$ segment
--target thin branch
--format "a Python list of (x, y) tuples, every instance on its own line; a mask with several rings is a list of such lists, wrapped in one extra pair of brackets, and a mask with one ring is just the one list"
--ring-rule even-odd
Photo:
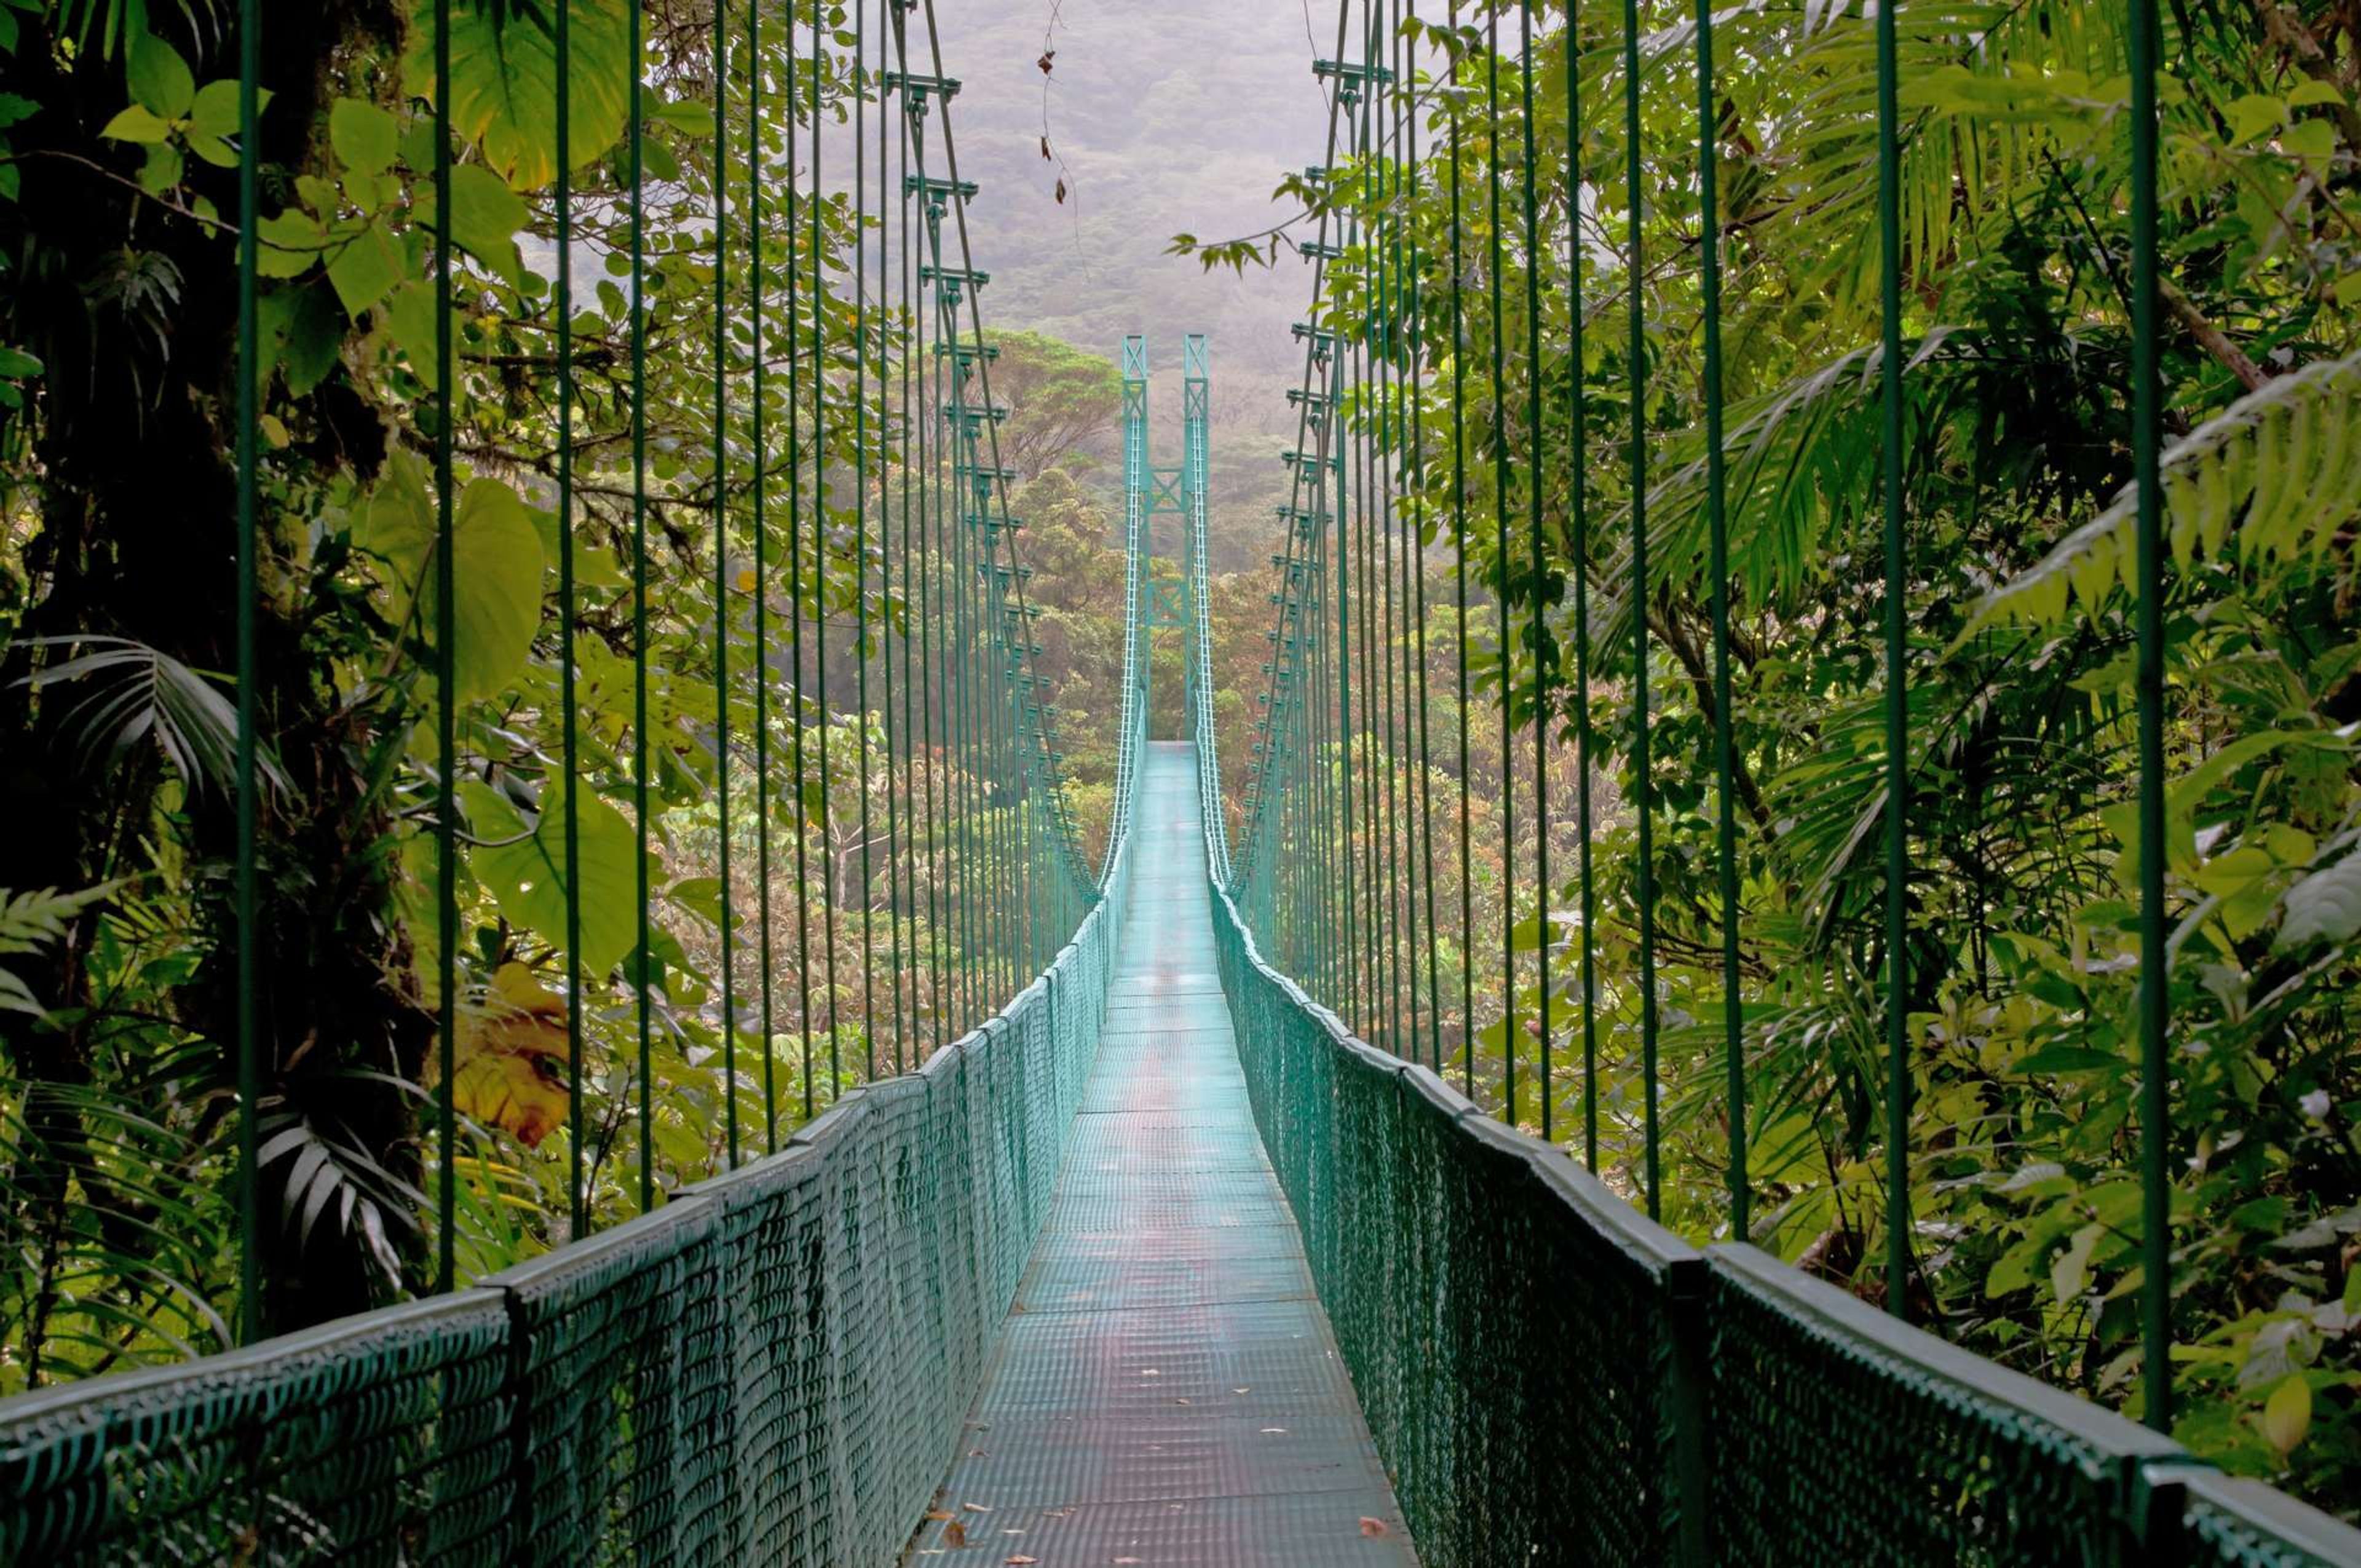
[(52, 159), (78, 165), (178, 215), (212, 227), (225, 234), (236, 235), (239, 227), (218, 217), (201, 214), (148, 190), (135, 181), (87, 157), (60, 149), (37, 148), (0, 159), (0, 165), (38, 158)]

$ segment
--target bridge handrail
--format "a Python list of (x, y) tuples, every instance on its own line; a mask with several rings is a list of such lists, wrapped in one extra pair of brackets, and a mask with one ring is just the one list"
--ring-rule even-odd
[(1743, 1244), (1697, 1249), (1643, 1217), (1557, 1148), (1489, 1118), (1430, 1071), (1378, 1052), (1263, 959), (1206, 846), (1220, 961), (1258, 1130), (1304, 1235), (1313, 1277), (1423, 1561), (1585, 1563), (1900, 1562), (2216, 1564), (2259, 1568), (2361, 1563), (2361, 1533), (2282, 1494), (2216, 1475), (2175, 1442), (2075, 1396), (1976, 1356)]

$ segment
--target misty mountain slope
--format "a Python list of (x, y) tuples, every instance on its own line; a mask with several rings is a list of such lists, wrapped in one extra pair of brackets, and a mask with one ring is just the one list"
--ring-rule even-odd
[[(1264, 0), (987, 0), (966, 5), (945, 1), (936, 8), (947, 71), (963, 83), (953, 119), (961, 174), (983, 187), (969, 214), (975, 265), (993, 275), (983, 302), (990, 324), (1044, 332), (1112, 359), (1127, 332), (1149, 337), (1157, 461), (1177, 462), (1181, 334), (1209, 333), (1213, 382), (1213, 476), (1216, 563), (1241, 565), (1258, 559), (1285, 477), (1274, 454), (1295, 435), (1284, 391), (1298, 381), (1301, 351), (1288, 334), (1310, 295), (1309, 269), (1290, 253), (1268, 269), (1206, 274), (1193, 258), (1165, 254), (1172, 234), (1184, 231), (1211, 238), (1259, 231), (1287, 214), (1268, 198), (1284, 171), (1320, 159), (1326, 126), (1301, 9)], [(1044, 79), (1037, 64), (1052, 9), (1059, 14), (1048, 100), (1048, 137), (1061, 164), (1041, 159)], [(1063, 204), (1055, 196), (1061, 177), (1071, 188)]]

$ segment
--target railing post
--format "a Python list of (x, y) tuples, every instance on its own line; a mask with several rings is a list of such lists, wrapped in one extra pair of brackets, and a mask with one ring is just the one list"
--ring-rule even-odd
[(521, 1302), (513, 1290), (503, 1288), (500, 1294), (508, 1328), (508, 1353), (504, 1376), (509, 1427), (511, 1498), (504, 1557), (521, 1567), (531, 1561), (531, 1543), (539, 1538), (535, 1529), (532, 1456), (533, 1409), (531, 1365), (531, 1343)]
[(1668, 1350), (1664, 1390), (1671, 1433), (1667, 1489), (1675, 1512), (1673, 1537), (1674, 1561), (1688, 1568), (1704, 1568), (1712, 1563), (1712, 1498), (1710, 1453), (1710, 1377), (1713, 1349), (1707, 1296), (1710, 1268), (1703, 1256), (1676, 1258), (1666, 1265)]

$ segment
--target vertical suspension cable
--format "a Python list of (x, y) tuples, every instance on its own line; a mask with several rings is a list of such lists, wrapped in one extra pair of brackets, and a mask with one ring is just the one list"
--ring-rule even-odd
[[(1358, 378), (1359, 335), (1340, 333), (1336, 346), (1326, 435), (1335, 460), (1334, 543), (1337, 554), (1339, 639), (1336, 662), (1340, 693), (1339, 758), (1343, 770), (1340, 800), (1344, 814), (1341, 839), (1347, 900), (1347, 996), (1356, 1025), (1365, 1027), (1374, 991), (1374, 943), (1369, 928), (1375, 917), (1369, 894), (1368, 856), (1372, 820), (1367, 806), (1367, 682), (1361, 683), (1357, 718), (1350, 701), (1356, 657), (1366, 658), (1366, 640), (1361, 622), (1362, 600), (1356, 575), (1361, 562), (1354, 508), (1365, 503), (1358, 448), (1338, 413)], [(1357, 169), (1365, 156), (1365, 137), (1356, 118), (1349, 120), (1345, 157)], [(1340, 234), (1340, 251), (1358, 242), (1358, 223), (1348, 220)], [(1348, 106), (1357, 117), (1364, 89), (1347, 78)], [(1362, 0), (1363, 46), (1366, 54), (1367, 0)]]
[(1721, 287), (1717, 179), (1719, 119), (1712, 51), (1711, 0), (1697, 0), (1695, 45), (1698, 89), (1699, 260), (1703, 339), (1702, 351), (1714, 706), (1713, 724), (1718, 803), (1716, 834), (1720, 927), (1730, 1222), (1732, 1238), (1744, 1241), (1750, 1230), (1745, 1064), (1739, 978), (1739, 883), (1735, 830), (1733, 707), (1730, 660), (1729, 556), (1723, 446), (1723, 396), (1720, 326)]
[[(1393, 298), (1386, 365), (1392, 387), (1386, 404), (1391, 433), (1388, 471), (1388, 580), (1399, 618), (1389, 636), (1395, 639), (1392, 663), (1400, 677), (1395, 701), (1395, 723), (1389, 729), (1389, 791), (1400, 783), (1401, 844), (1396, 865), (1401, 873), (1404, 940), (1400, 961), (1408, 1001), (1406, 1060), (1418, 1060), (1420, 1034), (1417, 828), (1416, 779), (1404, 773), (1411, 754), (1411, 729), (1414, 679), (1411, 666), (1411, 576), (1416, 557), (1408, 527), (1411, 510), (1409, 417), (1414, 400), (1414, 356), (1408, 367), (1396, 363), (1396, 355), (1407, 345), (1411, 313), (1401, 216), (1393, 215), (1388, 258)], [(1394, 73), (1389, 123), (1394, 144), (1389, 180), (1394, 205), (1401, 204), (1407, 183), (1406, 124), (1411, 87), (1403, 47), (1400, 0), (1389, 11), (1387, 66)], [(1399, 545), (1402, 569), (1397, 583), (1393, 554)]]
[[(913, 403), (913, 361), (918, 336), (910, 285), (910, 208), (907, 105), (906, 88), (905, 113), (892, 116), (896, 129), (900, 193), (895, 259), (900, 291), (899, 423), (896, 428), (901, 582), (899, 626), (887, 633), (889, 656), (896, 630), (902, 653), (900, 779), (896, 786), (904, 819), (901, 865), (903, 875), (895, 897), (902, 928), (906, 927), (910, 1032), (917, 1043), (912, 1065), (923, 1065), (933, 1042), (920, 1032), (918, 1022), (926, 992), (918, 970), (922, 963), (917, 938), (917, 850), (920, 839), (916, 783), (919, 733), (914, 727), (912, 638), (914, 439), (918, 418)], [(889, 705), (898, 687), (889, 669), (887, 683)]]
[[(798, 1012), (798, 1056), (805, 1121), (817, 1114), (811, 994), (809, 846), (811, 819), (806, 740), (809, 689), (807, 678), (803, 632), (807, 601), (804, 580), (802, 482), (803, 444), (800, 394), (804, 338), (800, 292), (801, 265), (794, 246), (801, 230), (795, 170), (796, 115), (800, 101), (796, 76), (796, 11), (792, 0), (786, 5), (785, 142), (788, 166), (785, 191), (785, 304), (787, 322), (786, 459), (788, 518), (788, 636), (793, 695), (790, 748), (795, 784), (796, 944), (796, 983)], [(813, 71), (817, 80), (819, 44), (815, 36)], [(820, 200), (815, 179), (811, 203)]]
[[(917, 505), (915, 565), (917, 585), (920, 781), (927, 855), (926, 906), (932, 1016), (939, 1037), (957, 1033), (943, 1026), (952, 1014), (947, 989), (948, 959), (941, 867), (943, 830), (937, 808), (935, 785), (939, 761), (942, 722), (936, 707), (935, 562), (931, 545), (937, 458), (929, 449), (928, 434), (937, 400), (931, 395), (939, 375), (939, 344), (930, 355), (927, 314), (919, 302), (921, 267), (908, 239), (909, 225), (905, 217), (904, 292), (909, 307), (910, 356), (916, 362), (914, 402), (906, 417), (916, 455)], [(903, 90), (908, 101), (901, 119), (906, 170), (909, 164), (912, 117), (923, 111), (923, 99), (915, 95), (905, 77)], [(911, 178), (905, 174), (905, 208), (912, 207)]]
[(838, 967), (838, 921), (835, 905), (834, 797), (829, 747), (835, 712), (829, 677), (829, 495), (826, 396), (829, 379), (827, 360), (824, 217), (828, 207), (823, 181), (823, 86), (828, 65), (824, 0), (813, 0), (811, 77), (811, 197), (808, 204), (812, 361), (809, 378), (811, 399), (813, 602), (810, 614), (815, 647), (815, 691), (818, 704), (818, 764), (819, 783), (821, 924), (823, 932), (830, 1104), (842, 1093)]
[(1576, 16), (1569, 4), (1565, 36), (1566, 61), (1566, 202), (1568, 234), (1568, 326), (1571, 514), (1575, 582), (1576, 699), (1577, 765), (1577, 861), (1581, 1017), (1583, 1042), (1583, 1111), (1586, 1168), (1595, 1175), (1598, 1168), (1592, 788), (1593, 750), (1589, 696), (1588, 539), (1587, 463), (1587, 377), (1583, 336), (1586, 312), (1583, 295), (1580, 133), (1577, 58), (1580, 41)]
[(1496, 564), (1493, 585), (1498, 610), (1498, 654), (1499, 662), (1501, 886), (1500, 918), (1502, 968), (1501, 1027), (1503, 1090), (1502, 1119), (1513, 1126), (1518, 1119), (1516, 975), (1515, 971), (1513, 718), (1510, 616), (1510, 545), (1508, 517), (1509, 470), (1506, 422), (1505, 316), (1503, 284), (1505, 256), (1501, 214), (1499, 7), (1496, 0), (1488, 12), (1486, 156), (1488, 196), (1488, 300), (1490, 361), (1489, 441), (1491, 444)]
[[(1379, 619), (1375, 565), (1378, 465), (1373, 431), (1339, 424), (1339, 436), (1351, 445), (1358, 495), (1356, 563), (1360, 590), (1357, 604), (1361, 707), (1360, 764), (1364, 828), (1361, 837), (1368, 970), (1367, 1011), (1374, 1037), (1387, 1037), (1391, 1027), (1387, 1007), (1391, 907), (1379, 905), (1383, 790), (1378, 775), (1383, 684), (1376, 678)], [(1381, 241), (1374, 226), (1356, 223), (1356, 237), (1364, 247), (1367, 298), (1378, 323), (1375, 332), (1356, 334), (1350, 363), (1356, 406), (1369, 405), (1378, 334), (1382, 334)], [(1363, 0), (1363, 115), (1355, 150), (1360, 179), (1359, 202), (1367, 204), (1383, 150), (1372, 144), (1373, 108), (1378, 92), (1373, 71), (1378, 0)], [(1364, 426), (1374, 426), (1378, 421), (1365, 414)]]
[[(946, 810), (956, 810), (955, 872), (957, 875), (963, 1031), (974, 1026), (983, 1012), (979, 932), (981, 914), (975, 890), (979, 806), (976, 791), (978, 748), (974, 713), (974, 686), (980, 673), (973, 608), (973, 573), (963, 507), (973, 477), (962, 444), (950, 454), (953, 494), (937, 516), (945, 537), (944, 566), (950, 576), (952, 624), (947, 652), (955, 647), (958, 655), (948, 674), (953, 697), (953, 747), (957, 761), (954, 795)], [(968, 394), (958, 359), (953, 359), (950, 407), (963, 407)]]
[[(1332, 517), (1336, 551), (1336, 635), (1333, 661), (1336, 672), (1339, 786), (1336, 792), (1339, 823), (1336, 835), (1344, 868), (1345, 921), (1343, 961), (1343, 992), (1349, 1015), (1362, 1017), (1360, 948), (1355, 880), (1352, 874), (1354, 850), (1352, 795), (1353, 747), (1350, 681), (1352, 636), (1349, 573), (1352, 552), (1346, 535), (1349, 499), (1343, 482), (1344, 458), (1337, 453), (1335, 495), (1322, 510)], [(1320, 428), (1320, 486), (1329, 485), (1329, 450), (1341, 435), (1333, 416)], [(1345, 373), (1345, 345), (1341, 332), (1334, 345), (1334, 360), (1329, 371), (1331, 410), (1340, 401), (1335, 383)]]
[(728, 670), (729, 601), (727, 445), (727, 247), (726, 0), (715, 0), (712, 43), (713, 111), (713, 250), (712, 416), (714, 594), (715, 779), (719, 842), (720, 1008), (723, 1064), (725, 1141), (728, 1166), (736, 1168), (740, 1155), (736, 1051), (738, 1030), (734, 986), (734, 916), (729, 781), (730, 730)]
[[(1522, 148), (1522, 215), (1525, 252), (1527, 489), (1530, 539), (1528, 637), (1533, 663), (1533, 819), (1535, 839), (1537, 1085), (1541, 1106), (1541, 1135), (1546, 1142), (1553, 1137), (1549, 948), (1551, 938), (1548, 835), (1547, 743), (1548, 730), (1546, 623), (1543, 615), (1543, 490), (1546, 455), (1543, 442), (1541, 390), (1540, 270), (1542, 252), (1538, 229), (1533, 81), (1537, 66), (1533, 48), (1532, 0), (1520, 0)], [(1504, 655), (1504, 694), (1508, 668)]]
[(1641, 136), (1640, 24), (1637, 0), (1624, 0), (1624, 39), (1628, 253), (1625, 259), (1631, 421), (1629, 462), (1631, 560), (1629, 601), (1632, 625), (1634, 741), (1632, 750), (1637, 834), (1637, 879), (1644, 1127), (1644, 1190), (1649, 1218), (1661, 1218), (1658, 1040), (1648, 684), (1646, 488), (1645, 326), (1642, 292), (1642, 170)]
[(456, 1274), (456, 1042), (457, 1003), (456, 586), (454, 561), (453, 451), (456, 391), (452, 320), (453, 172), (450, 145), (450, 0), (434, 0), (435, 142), (434, 177), (436, 198), (434, 245), (436, 429), (434, 464), (436, 525), (435, 576), (437, 963), (437, 1291), (450, 1291)]
[(853, 0), (854, 31), (853, 180), (854, 216), (854, 373), (855, 633), (859, 812), (861, 888), (862, 1023), (867, 1080), (876, 1080), (879, 1063), (874, 992), (873, 885), (871, 844), (873, 823), (871, 798), (868, 584), (869, 455), (867, 259), (865, 105), (872, 81), (866, 67), (865, 9)]
[[(968, 514), (976, 480), (974, 452), (961, 439), (954, 455), (954, 485), (959, 510), (945, 515), (945, 527), (950, 531), (959, 608), (962, 752), (961, 808), (964, 839), (961, 875), (965, 902), (970, 1027), (977, 1026), (991, 1009), (990, 901), (986, 887), (991, 869), (984, 731), (987, 712), (983, 686), (988, 673), (980, 591), (981, 554)], [(955, 373), (955, 408), (968, 407), (974, 373), (971, 366), (963, 376)]]
[(1390, 36), (1385, 7), (1372, 4), (1372, 47), (1367, 58), (1375, 143), (1368, 167), (1375, 172), (1378, 218), (1370, 256), (1374, 328), (1370, 335), (1370, 365), (1375, 419), (1374, 484), (1368, 493), (1371, 546), (1378, 591), (1373, 605), (1379, 634), (1375, 649), (1379, 698), (1384, 821), (1380, 859), (1385, 885), (1387, 980), (1386, 1047), (1400, 1057), (1402, 1019), (1402, 956), (1397, 839), (1400, 819), (1397, 788), (1400, 755), (1394, 734), (1398, 716), (1393, 678), (1393, 444), (1390, 362), (1394, 309), (1393, 286), (1394, 220), (1389, 207), (1393, 183), (1391, 133), (1393, 117), (1375, 35)]
[(1895, 21), (1892, 5), (1880, 5), (1875, 20), (1878, 123), (1881, 319), (1882, 508), (1883, 527), (1885, 790), (1886, 1084), (1885, 1100), (1887, 1187), (1886, 1309), (1896, 1317), (1907, 1318), (1908, 1115), (1907, 988), (1907, 719), (1905, 663), (1906, 566), (1904, 529), (1904, 423), (1901, 305), (1900, 175)]
[[(1435, 887), (1433, 779), (1429, 692), (1432, 677), (1429, 658), (1426, 554), (1427, 484), (1423, 404), (1427, 356), (1423, 262), (1413, 227), (1410, 262), (1411, 343), (1409, 377), (1411, 461), (1417, 496), (1406, 541), (1414, 599), (1419, 776), (1419, 827), (1422, 834), (1426, 938), (1424, 949), (1428, 995), (1428, 1066), (1439, 1075), (1443, 1070), (1440, 938)], [(1418, 95), (1406, 90), (1403, 111), (1408, 206), (1414, 214), (1419, 203)], [(1405, 36), (1400, 50), (1401, 78), (1407, 89), (1413, 82), (1414, 57)], [(1407, 16), (1413, 26), (1418, 20), (1416, 0), (1408, 0)]]
[[(879, 721), (884, 739), (888, 942), (895, 1069), (897, 1075), (924, 1060), (924, 1053), (913, 1050), (915, 1014), (906, 1023), (905, 1004), (908, 981), (901, 927), (905, 907), (902, 879), (902, 745), (896, 742), (895, 640), (897, 600), (894, 587), (896, 555), (891, 543), (895, 440), (889, 415), (890, 389), (887, 341), (893, 327), (890, 247), (886, 231), (889, 194), (888, 125), (897, 117), (887, 114), (890, 0), (880, 0), (878, 15), (877, 128), (878, 258), (878, 525), (880, 547), (880, 612), (884, 621), (880, 641), (884, 697)], [(907, 496), (906, 482), (901, 498), (906, 540)], [(906, 452), (900, 466), (906, 481)]]
[[(1398, 150), (1392, 144), (1394, 119), (1387, 62), (1391, 51), (1392, 9), (1372, 3), (1372, 47), (1368, 57), (1378, 218), (1371, 258), (1377, 318), (1370, 351), (1376, 419), (1374, 487), (1370, 495), (1371, 543), (1378, 590), (1373, 604), (1378, 633), (1373, 651), (1382, 707), (1379, 713), (1384, 821), (1381, 859), (1385, 885), (1388, 1025), (1387, 1048), (1400, 1057), (1406, 963), (1399, 834), (1408, 825), (1398, 798), (1401, 753), (1396, 732), (1403, 713), (1395, 685), (1394, 481), (1397, 462), (1392, 355), (1399, 304), (1396, 270), (1397, 223), (1392, 210)], [(1414, 983), (1409, 992), (1414, 1011)]]
[(628, 107), (628, 148), (631, 332), (630, 338), (633, 641), (633, 775), (637, 964), (635, 985), (638, 1060), (639, 1199), (642, 1212), (653, 1206), (652, 994), (653, 963), (651, 947), (649, 863), (649, 781), (647, 662), (648, 624), (644, 191), (642, 7), (632, 0), (627, 57), (631, 71)]
[(763, 308), (767, 286), (763, 272), (761, 18), (762, 0), (747, 0), (748, 113), (748, 213), (752, 391), (750, 440), (754, 477), (752, 503), (753, 604), (752, 636), (756, 670), (754, 718), (756, 730), (758, 922), (761, 941), (760, 1003), (766, 1154), (777, 1152), (777, 1130), (772, 878), (772, 816), (769, 694), (772, 682), (768, 612), (769, 596), (766, 503), (769, 477), (766, 419), (766, 356)]
[(1453, 38), (1450, 64), (1454, 91), (1449, 102), (1450, 178), (1449, 184), (1451, 263), (1448, 269), (1448, 311), (1452, 338), (1452, 517), (1455, 581), (1457, 708), (1462, 1068), (1463, 1092), (1473, 1099), (1475, 1047), (1470, 703), (1467, 659), (1469, 632), (1466, 489), (1466, 342), (1462, 278), (1464, 267), (1463, 123), (1457, 91), (1462, 47), (1456, 0), (1452, 1), (1448, 21)]
[(240, 1299), (236, 1340), (246, 1345), (262, 1338), (258, 1135), (259, 1066), (258, 770), (258, 487), (259, 430), (258, 324), (259, 0), (240, 0), (238, 19), (237, 321), (236, 491), (234, 543), (236, 684), (235, 896), (236, 997)]
[(2130, 192), (2133, 263), (2132, 404), (2137, 599), (2136, 622), (2140, 914), (2139, 1018), (2141, 1070), (2143, 1387), (2145, 1421), (2156, 1431), (2170, 1431), (2174, 1391), (2170, 1355), (2171, 1263), (2169, 1168), (2170, 965), (2165, 907), (2167, 856), (2164, 742), (2163, 550), (2159, 516), (2161, 398), (2156, 319), (2159, 291), (2157, 84), (2159, 22), (2154, 0), (2136, 0), (2131, 8)]
[(569, 1239), (588, 1235), (591, 1221), (586, 1177), (583, 1078), (585, 1064), (579, 824), (579, 739), (573, 484), (574, 348), (573, 339), (572, 115), (570, 76), (572, 66), (571, 5), (559, 5), (555, 16), (555, 223), (558, 439), (556, 468), (559, 583), (561, 741), (566, 1014)]

